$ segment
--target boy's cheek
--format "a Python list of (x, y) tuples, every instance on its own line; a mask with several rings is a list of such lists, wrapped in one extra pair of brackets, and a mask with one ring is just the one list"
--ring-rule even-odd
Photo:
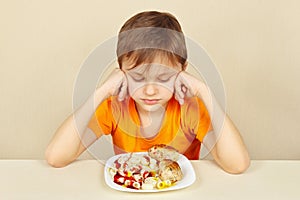
[(161, 84), (163, 83), (158, 84), (162, 86), (160, 87), (163, 87), (168, 90), (170, 91), (168, 92), (174, 93), (174, 81), (170, 81), (168, 82)]
[(145, 84), (146, 83), (142, 83), (130, 82), (129, 80), (128, 85), (128, 91), (130, 96), (132, 96), (136, 93), (138, 89), (142, 88)]

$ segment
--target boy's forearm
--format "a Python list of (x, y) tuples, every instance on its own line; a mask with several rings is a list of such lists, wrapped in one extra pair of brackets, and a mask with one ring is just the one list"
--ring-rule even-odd
[(206, 106), (208, 111), (211, 118), (211, 124), (213, 128), (216, 140), (217, 141), (210, 141), (209, 144), (216, 144), (207, 148), (212, 150), (212, 154), (219, 165), (225, 170), (231, 173), (237, 173), (241, 172), (247, 168), (249, 164), (249, 156), (247, 150), (238, 130), (218, 102), (214, 95), (207, 86), (199, 82), (199, 88), (198, 86), (197, 96), (202, 99), (203, 102)]
[(107, 91), (104, 87), (100, 87), (90, 96), (84, 104), (71, 115), (66, 119), (56, 132), (52, 140), (48, 146), (46, 152), (46, 158), (49, 164), (59, 167), (64, 166), (68, 164), (77, 158), (84, 149), (82, 148), (90, 144), (83, 144), (82, 140), (86, 132), (87, 126), (91, 117), (95, 111), (98, 105), (107, 98)]
[(100, 87), (95, 90), (94, 94), (90, 96), (87, 100), (79, 109), (74, 112), (73, 117), (74, 123), (80, 136), (83, 134), (88, 124), (91, 117), (97, 108), (99, 104), (101, 104), (105, 99), (109, 97), (108, 93), (105, 87)]

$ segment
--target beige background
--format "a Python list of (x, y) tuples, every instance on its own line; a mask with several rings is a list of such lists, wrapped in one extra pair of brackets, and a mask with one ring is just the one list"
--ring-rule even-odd
[[(0, 3), (0, 125), (0, 158), (23, 158), (42, 159), (47, 145), (57, 127), (72, 111), (72, 94), (75, 80), (82, 63), (96, 46), (115, 35), (126, 19), (140, 11), (147, 10), (169, 11), (175, 15), (181, 23), (185, 34), (204, 47), (220, 71), (226, 88), (228, 113), (239, 128), (251, 155), (252, 159), (300, 159), (300, 127), (299, 123), (300, 115), (300, 88), (297, 83), (300, 76), (300, 28), (299, 24), (300, 14), (300, 3), (296, 1), (238, 1), (169, 1), (143, 0), (77, 1), (69, 0), (45, 1), (33, 0), (29, 1), (3, 0)], [(82, 157), (90, 157), (87, 153)]]

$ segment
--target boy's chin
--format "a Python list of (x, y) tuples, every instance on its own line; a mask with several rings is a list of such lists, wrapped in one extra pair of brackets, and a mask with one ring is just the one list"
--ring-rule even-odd
[(151, 112), (162, 110), (166, 110), (165, 109), (161, 104), (147, 105), (143, 104), (145, 105), (140, 105), (140, 106), (144, 111)]

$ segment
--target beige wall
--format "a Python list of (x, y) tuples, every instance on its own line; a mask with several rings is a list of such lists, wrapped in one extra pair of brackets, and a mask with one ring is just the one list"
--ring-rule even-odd
[(84, 60), (96, 46), (115, 35), (124, 21), (129, 17), (142, 10), (160, 10), (172, 12), (181, 22), (185, 34), (203, 46), (217, 66), (223, 78), (226, 89), (228, 113), (236, 123), (249, 149), (252, 159), (300, 159), (300, 126), (298, 121), (300, 117), (300, 88), (297, 83), (300, 76), (300, 28), (299, 24), (300, 14), (300, 1), (242, 1), (178, 1), (135, 0), (85, 1), (62, 0), (58, 1), (7, 1), (1, 0), (0, 5), (0, 93), (1, 97), (0, 110), (0, 158), (42, 158), (47, 144), (58, 126), (72, 111), (72, 95), (75, 79)]

